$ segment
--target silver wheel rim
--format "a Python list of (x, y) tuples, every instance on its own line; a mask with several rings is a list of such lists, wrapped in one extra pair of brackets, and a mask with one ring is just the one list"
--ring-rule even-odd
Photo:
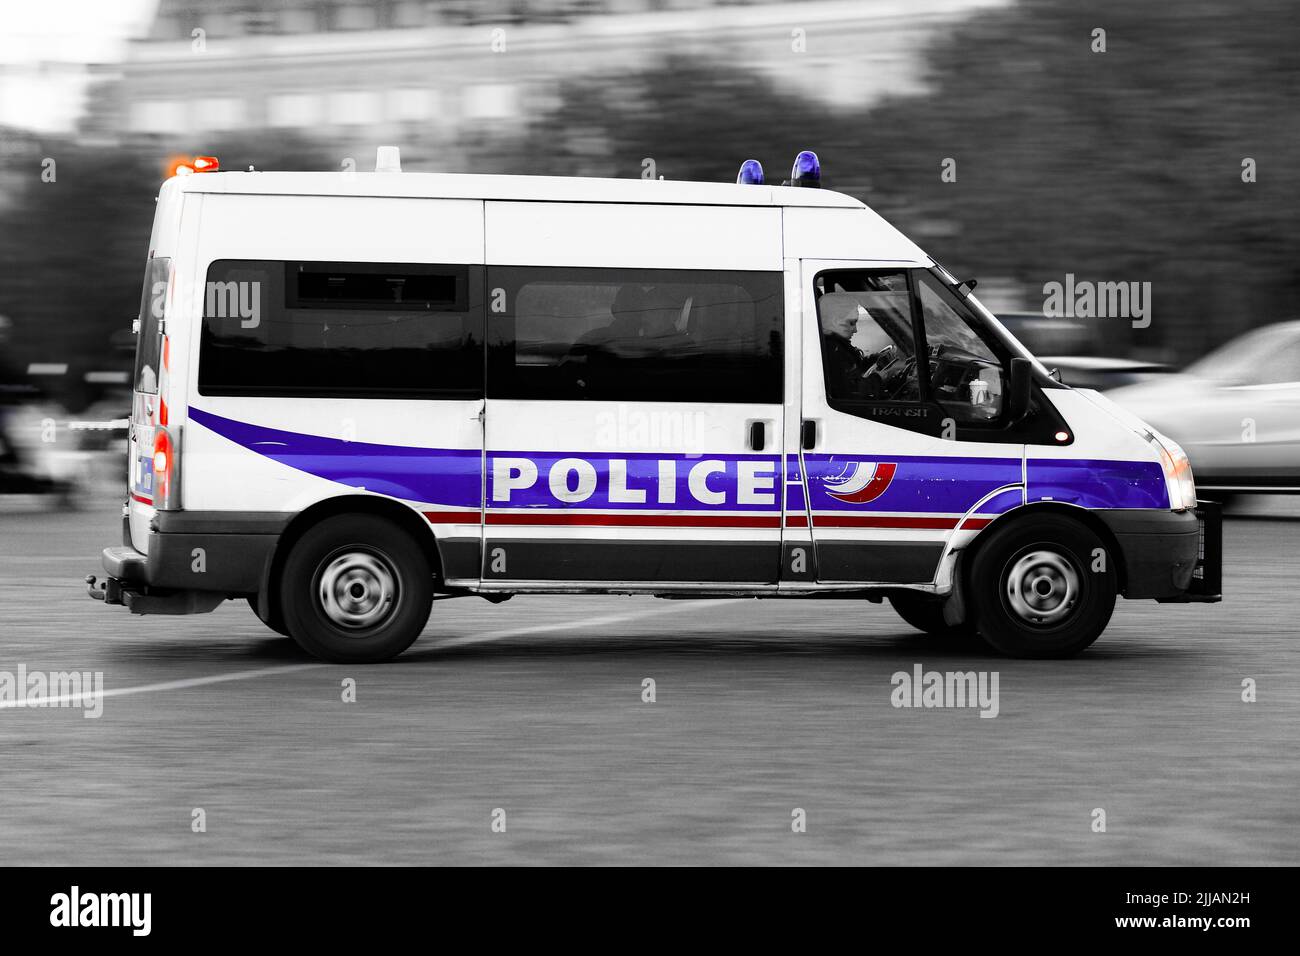
[(391, 564), (383, 556), (367, 551), (348, 551), (331, 558), (320, 574), (318, 590), (321, 607), (328, 619), (340, 627), (354, 630), (372, 628), (380, 624), (390, 617), (397, 605), (398, 590), (397, 576)]
[(1047, 550), (1036, 550), (1023, 555), (1012, 565), (1006, 579), (1006, 592), (1010, 608), (1022, 621), (1037, 626), (1049, 626), (1059, 623), (1073, 612), (1080, 596), (1080, 585), (1078, 573), (1071, 562), (1059, 553)]

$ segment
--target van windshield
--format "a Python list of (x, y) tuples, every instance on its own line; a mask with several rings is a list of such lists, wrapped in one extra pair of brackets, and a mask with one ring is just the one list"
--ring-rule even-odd
[(1005, 347), (1013, 356), (1026, 358), (1030, 360), (1036, 372), (1043, 378), (1051, 377), (1049, 371), (1007, 328), (994, 314), (979, 301), (973, 293), (958, 291), (958, 282), (949, 272), (936, 262), (934, 268), (928, 271), (941, 283), (961, 298), (995, 340)]
[(165, 257), (158, 257), (149, 260), (146, 267), (139, 314), (133, 388), (137, 391), (156, 395), (158, 389), (158, 377), (161, 347), (161, 329), (166, 301), (166, 292), (171, 260)]

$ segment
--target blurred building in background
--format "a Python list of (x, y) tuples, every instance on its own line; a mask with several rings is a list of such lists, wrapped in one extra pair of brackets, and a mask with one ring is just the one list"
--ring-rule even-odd
[(916, 93), (922, 85), (922, 49), (934, 33), (977, 8), (1003, 6), (1008, 0), (835, 0), (708, 2), (701, 0), (448, 0), (162, 0), (147, 36), (131, 43), (117, 82), (104, 87), (86, 121), (95, 132), (189, 144), (206, 137), (251, 131), (292, 132), (322, 138), (344, 149), (417, 135), (423, 142), (448, 145), (483, 128), (501, 131), (555, 107), (561, 83), (585, 76), (635, 72), (668, 55), (697, 57), (720, 72), (734, 69), (768, 77), (781, 88), (815, 100), (860, 109), (888, 94)]
[[(334, 170), (351, 157), (365, 171), (378, 144), (399, 144), (405, 169), (729, 181), (743, 158), (758, 157), (776, 180), (800, 148), (818, 150), (828, 186), (867, 201), (962, 277), (978, 277), (980, 298), (999, 312), (1041, 313), (1048, 285), (1066, 279), (1151, 284), (1151, 321), (1081, 317), (1070, 335), (1035, 344), (1051, 356), (1089, 355), (1181, 364), (1252, 328), (1297, 316), (1300, 118), (1292, 107), (1300, 73), (1300, 9), (1293, 0), (1186, 0), (1174, 6), (1146, 0), (669, 0), (130, 0), (80, 0), (80, 17), (11, 0), (0, 5), (0, 311), (12, 324), (4, 354), (14, 365), (68, 368), (40, 383), (72, 408), (97, 401), (106, 371), (121, 372), (131, 360), (123, 335), (137, 309), (156, 189), (181, 155), (216, 154), (227, 168)], [(1062, 325), (1024, 326), (1027, 337)]]

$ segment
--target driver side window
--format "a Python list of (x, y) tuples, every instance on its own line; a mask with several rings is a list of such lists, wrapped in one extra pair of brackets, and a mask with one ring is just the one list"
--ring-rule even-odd
[(815, 278), (815, 291), (827, 401), (834, 407), (865, 418), (886, 419), (899, 427), (939, 434), (953, 423), (969, 438), (995, 434), (1004, 424), (1007, 396), (1006, 357), (981, 331), (980, 322), (960, 296), (927, 269), (825, 271)]
[(825, 272), (816, 278), (817, 305), (827, 397), (834, 402), (919, 402), (920, 393), (917, 375), (911, 296), (905, 271)]

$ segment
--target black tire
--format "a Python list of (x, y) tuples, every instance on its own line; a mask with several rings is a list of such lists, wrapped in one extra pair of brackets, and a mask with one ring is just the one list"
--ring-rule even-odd
[(972, 569), (970, 594), (979, 635), (996, 650), (1011, 657), (1040, 659), (1073, 657), (1094, 642), (1103, 632), (1113, 612), (1117, 594), (1116, 555), (1112, 555), (1095, 532), (1080, 523), (1060, 515), (1046, 514), (1019, 519), (997, 530), (979, 547)]
[(919, 594), (891, 595), (889, 601), (895, 610), (905, 622), (917, 629), (933, 636), (948, 637), (969, 636), (974, 633), (974, 628), (968, 621), (957, 625), (950, 625), (945, 622), (943, 616), (944, 601)]
[(289, 633), (302, 648), (314, 656), (335, 663), (375, 663), (387, 661), (403, 652), (418, 638), (429, 618), (433, 589), (432, 569), (424, 552), (413, 538), (389, 519), (367, 515), (339, 515), (314, 526), (295, 543), (285, 563), (280, 586), (281, 611)]
[(284, 623), (279, 607), (273, 601), (270, 607), (268, 617), (263, 617), (258, 610), (259, 596), (250, 596), (247, 601), (255, 616), (266, 626), (280, 635), (288, 637), (289, 633)]

